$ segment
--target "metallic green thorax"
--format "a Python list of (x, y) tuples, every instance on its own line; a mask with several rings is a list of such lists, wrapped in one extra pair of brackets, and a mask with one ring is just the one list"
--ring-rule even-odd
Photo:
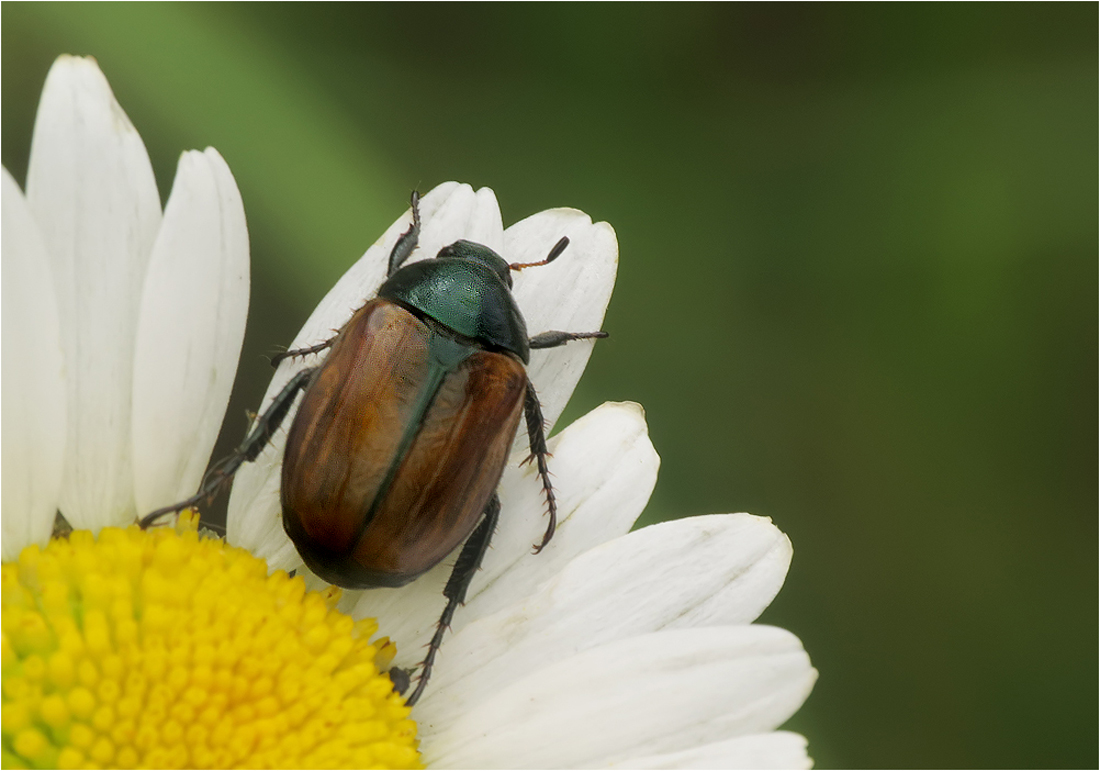
[(525, 323), (511, 292), (511, 279), (507, 262), (488, 247), (465, 241), (459, 241), (441, 250), (436, 258), (417, 262), (398, 269), (379, 289), (377, 296), (410, 307), (461, 335), (481, 343), (491, 349), (501, 349), (515, 354), (525, 363), (529, 362), (529, 347)]

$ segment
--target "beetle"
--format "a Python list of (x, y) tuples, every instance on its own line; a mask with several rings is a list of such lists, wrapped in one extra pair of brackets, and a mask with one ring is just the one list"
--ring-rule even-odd
[(444, 247), (431, 259), (405, 264), (418, 245), (421, 224), (418, 193), (411, 197), (412, 223), (390, 251), (386, 281), (333, 337), (315, 346), (279, 353), (271, 362), (329, 350), (323, 363), (296, 372), (256, 421), (240, 447), (210, 470), (194, 497), (144, 516), (142, 526), (210, 498), (247, 462), (257, 459), (302, 393), (301, 404), (289, 427), (281, 472), (282, 525), (308, 567), (326, 581), (350, 589), (403, 586), (416, 579), (464, 543), (444, 590), (446, 602), (407, 705), (415, 704), (424, 691), (444, 635), (487, 550), (501, 511), (496, 490), (521, 419), (525, 422), (530, 450), (547, 502), (548, 525), (536, 553), (552, 539), (556, 524), (556, 503), (549, 476), (544, 422), (540, 402), (525, 369), (532, 349), (553, 348), (575, 340), (607, 337), (607, 332), (546, 332), (528, 338), (525, 321), (512, 294), (512, 272), (553, 262), (570, 243), (564, 236), (539, 263), (511, 264), (487, 246), (463, 240)]

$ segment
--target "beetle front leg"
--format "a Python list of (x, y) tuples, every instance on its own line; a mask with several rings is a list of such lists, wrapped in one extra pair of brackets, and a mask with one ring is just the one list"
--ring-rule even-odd
[(443, 592), (448, 601), (441, 616), (429, 645), (427, 654), (422, 664), (417, 686), (406, 701), (406, 706), (413, 706), (421, 696), (429, 680), (436, 655), (457, 608), (465, 602), (467, 590), (487, 551), (499, 517), (500, 504), (498, 495), (494, 492), (486, 507), (481, 522), (464, 544)]
[(387, 276), (391, 276), (408, 258), (417, 246), (421, 225), (419, 209), (419, 193), (414, 190), (410, 198), (413, 220), (408, 230), (401, 235), (391, 251), (389, 258)]
[(546, 459), (549, 455), (546, 443), (545, 422), (541, 409), (541, 405), (531, 382), (528, 379), (525, 400), (525, 417), (531, 453), (523, 462), (524, 464), (533, 460), (537, 463), (538, 475), (542, 481), (547, 502), (548, 526), (541, 542), (533, 546), (534, 553), (539, 553), (549, 542), (555, 533), (557, 507)]
[(206, 475), (197, 493), (184, 501), (155, 510), (141, 519), (139, 524), (142, 529), (147, 528), (162, 516), (196, 506), (202, 501), (213, 496), (232, 478), (243, 463), (254, 461), (267, 445), (285, 418), (299, 392), (307, 387), (317, 368), (309, 368), (298, 372), (276, 396), (272, 403), (257, 420), (255, 426), (242, 443), (234, 452), (217, 463)]
[(530, 338), (528, 343), (531, 350), (559, 347), (573, 340), (607, 338), (609, 333), (602, 331), (579, 333), (574, 333), (559, 331), (547, 331)]

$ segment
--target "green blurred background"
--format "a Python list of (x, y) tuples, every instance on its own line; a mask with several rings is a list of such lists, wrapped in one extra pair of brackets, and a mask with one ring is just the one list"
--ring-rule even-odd
[(821, 767), (1071, 767), (1097, 764), (1097, 434), (1097, 5), (258, 5), (3, 4), (2, 15), (2, 162), (23, 183), (37, 97), (50, 62), (60, 53), (94, 54), (147, 145), (165, 197), (180, 150), (215, 145), (230, 163), (244, 197), (252, 241), (254, 288), (245, 352), (219, 455), (237, 441), (270, 376), (263, 356), (288, 342), (323, 293), (405, 207), (409, 191), (453, 178), (496, 189), (507, 224), (550, 206), (572, 205), (616, 226), (621, 250), (619, 281), (605, 325), (614, 337), (598, 348), (566, 419), (609, 399), (644, 404), (663, 471), (644, 521), (741, 509), (771, 516), (796, 544), (788, 584), (763, 619), (799, 633), (822, 676), (791, 728), (809, 736), (811, 754)]

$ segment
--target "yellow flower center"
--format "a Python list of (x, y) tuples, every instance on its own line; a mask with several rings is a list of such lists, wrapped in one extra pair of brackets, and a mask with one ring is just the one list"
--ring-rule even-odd
[(106, 528), (95, 538), (87, 530), (24, 549), (17, 561), (2, 565), (2, 767), (321, 768), (419, 768), (415, 722), (385, 673), (395, 647), (385, 639), (369, 642), (378, 627), (372, 618), (356, 622), (333, 608), (340, 592), (306, 592), (304, 582), (281, 571), (268, 576), (265, 562), (216, 538), (199, 537), (196, 519), (185, 513), (176, 528)]

